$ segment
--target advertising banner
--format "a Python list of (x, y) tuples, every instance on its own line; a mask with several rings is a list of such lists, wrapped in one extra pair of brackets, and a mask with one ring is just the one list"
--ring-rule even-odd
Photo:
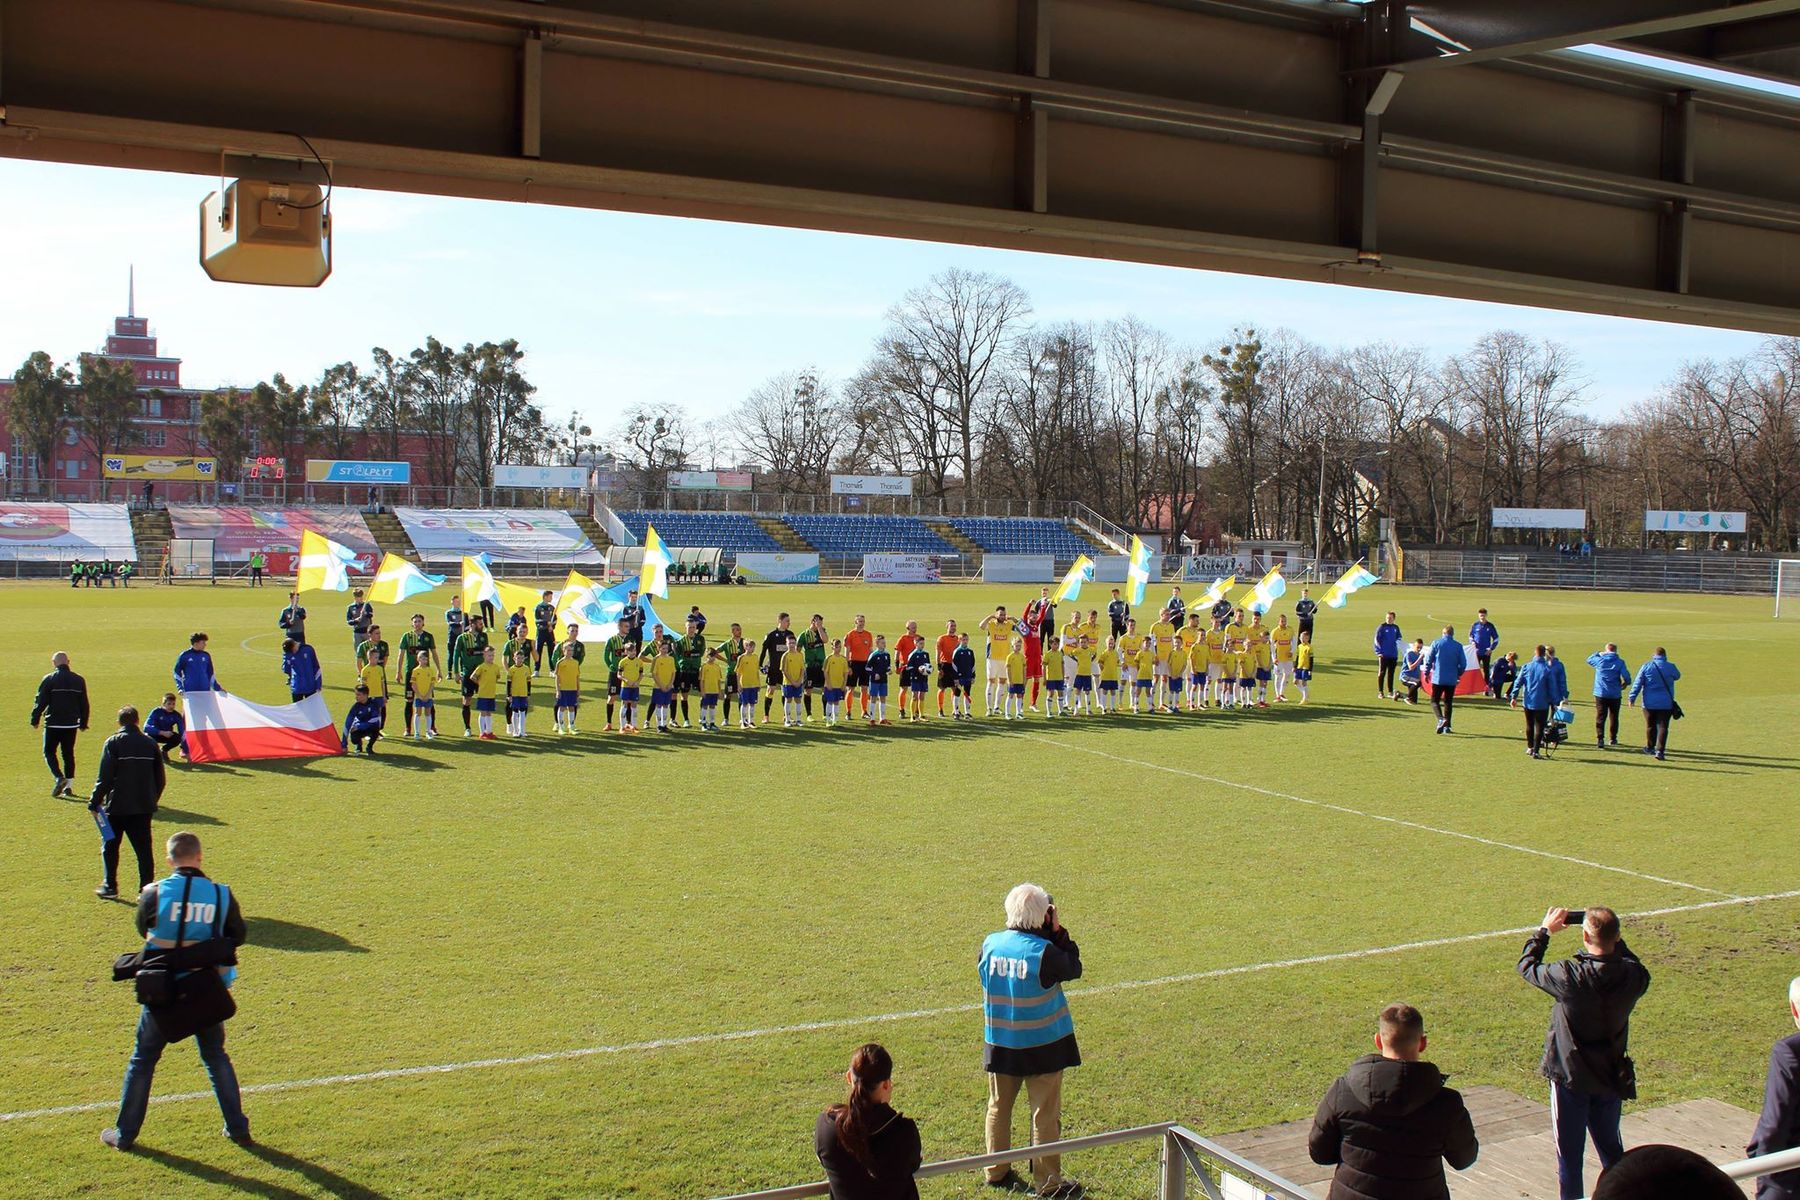
[(1747, 513), (1739, 511), (1645, 510), (1645, 530), (1652, 532), (1677, 532), (1742, 534), (1746, 529)]
[(1053, 555), (1017, 555), (988, 553), (982, 558), (982, 575), (986, 582), (1014, 582), (1037, 583), (1055, 582), (1058, 578)]
[(588, 471), (586, 467), (574, 466), (497, 465), (494, 469), (494, 486), (514, 488), (557, 488), (580, 489), (588, 482)]
[(866, 583), (921, 583), (941, 581), (941, 567), (939, 555), (875, 553), (864, 555), (862, 577)]
[(738, 553), (735, 560), (737, 576), (754, 582), (781, 583), (817, 583), (820, 575), (820, 556), (815, 553)]
[(752, 474), (747, 472), (709, 471), (671, 471), (668, 475), (668, 485), (670, 489), (685, 490), (750, 491), (752, 486)]
[(306, 463), (306, 480), (310, 483), (334, 483), (376, 485), (406, 485), (410, 483), (410, 462), (351, 460), (326, 460), (308, 459)]
[(216, 459), (209, 457), (173, 457), (153, 455), (114, 454), (102, 458), (102, 473), (107, 478), (127, 478), (143, 480), (214, 481), (217, 477)]
[(1237, 556), (1228, 554), (1189, 556), (1182, 560), (1182, 580), (1187, 581), (1202, 581), (1210, 584), (1215, 578), (1236, 573), (1241, 567), (1248, 566), (1248, 562), (1241, 562)]
[(910, 496), (913, 492), (913, 482), (911, 476), (843, 475), (835, 474), (830, 477), (832, 494), (857, 495)]
[(1587, 522), (1586, 509), (1510, 508), (1492, 508), (1492, 528), (1500, 529), (1585, 530)]
[(0, 502), (0, 560), (60, 560), (69, 558), (102, 559), (137, 562), (137, 554), (128, 510), (124, 504), (66, 504), (19, 502)]
[(398, 506), (393, 511), (425, 563), (459, 562), (463, 557), (487, 553), (493, 561), (556, 564), (594, 564), (602, 561), (602, 556), (567, 511), (546, 509), (428, 509)]
[(213, 543), (213, 560), (222, 563), (247, 561), (254, 551), (267, 555), (270, 572), (277, 574), (291, 574), (292, 560), (298, 556), (302, 532), (310, 530), (347, 547), (358, 555), (353, 571), (372, 574), (381, 554), (360, 512), (346, 509), (215, 507), (169, 505), (168, 510), (174, 538), (207, 541)]

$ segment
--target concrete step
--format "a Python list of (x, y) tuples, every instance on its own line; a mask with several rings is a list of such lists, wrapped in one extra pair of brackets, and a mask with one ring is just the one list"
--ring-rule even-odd
[(779, 518), (758, 516), (753, 519), (775, 539), (784, 551), (797, 552), (812, 552), (814, 548), (794, 530)]
[(978, 567), (981, 561), (983, 552), (979, 546), (955, 528), (946, 518), (921, 518), (922, 523), (937, 533), (956, 548), (972, 566)]

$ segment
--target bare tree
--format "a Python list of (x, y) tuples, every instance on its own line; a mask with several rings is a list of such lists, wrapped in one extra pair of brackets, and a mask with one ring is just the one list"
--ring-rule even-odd
[(725, 420), (725, 426), (741, 450), (744, 462), (764, 472), (775, 489), (782, 492), (801, 492), (822, 489), (850, 429), (850, 415), (833, 390), (813, 368), (781, 373), (758, 386)]

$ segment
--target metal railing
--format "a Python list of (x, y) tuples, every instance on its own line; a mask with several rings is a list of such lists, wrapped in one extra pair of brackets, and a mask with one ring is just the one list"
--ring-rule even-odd
[[(1197, 1183), (1199, 1194), (1209, 1200), (1224, 1200), (1218, 1172), (1226, 1171), (1274, 1200), (1317, 1200), (1310, 1192), (1177, 1123), (1166, 1122), (1077, 1137), (1032, 1147), (1024, 1147), (925, 1164), (914, 1174), (917, 1180), (966, 1173), (1047, 1153), (1064, 1154), (1155, 1138), (1160, 1140), (1158, 1200), (1185, 1200), (1190, 1182)], [(719, 1200), (788, 1200), (831, 1195), (828, 1183), (821, 1181), (729, 1196)]]
[(1775, 588), (1778, 559), (1737, 555), (1686, 553), (1656, 554), (1604, 551), (1583, 557), (1521, 550), (1410, 550), (1406, 556), (1406, 584), (1414, 584), (1772, 595)]
[(1741, 1181), (1755, 1179), (1765, 1175), (1800, 1168), (1800, 1146), (1766, 1155), (1747, 1158), (1723, 1165), (1721, 1169), (1734, 1180)]
[(609, 488), (597, 492), (598, 499), (616, 510), (641, 510), (695, 512), (730, 512), (774, 516), (785, 514), (868, 515), (890, 515), (939, 518), (987, 516), (994, 517), (1051, 517), (1046, 507), (1024, 499), (964, 497), (855, 495), (755, 491)]
[(1106, 518), (1087, 505), (1078, 501), (1070, 501), (1065, 504), (1065, 515), (1067, 519), (1090, 534), (1103, 549), (1109, 548), (1119, 554), (1128, 553), (1130, 532)]

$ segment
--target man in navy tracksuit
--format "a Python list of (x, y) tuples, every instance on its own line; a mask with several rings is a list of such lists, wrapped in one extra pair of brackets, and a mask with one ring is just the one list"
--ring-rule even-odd
[(1667, 659), (1665, 648), (1657, 647), (1652, 658), (1640, 668), (1629, 692), (1628, 702), (1635, 707), (1641, 695), (1646, 721), (1646, 746), (1643, 752), (1660, 760), (1664, 759), (1669, 729), (1675, 708), (1674, 683), (1682, 677), (1679, 668)]
[(284, 642), (283, 670), (289, 681), (291, 699), (296, 703), (322, 690), (322, 671), (315, 649), (308, 644), (296, 641), (290, 638)]
[(1527, 752), (1532, 758), (1538, 758), (1548, 720), (1548, 713), (1553, 704), (1554, 676), (1543, 645), (1539, 645), (1533, 658), (1519, 667), (1511, 695), (1511, 705), (1525, 709)]
[(1395, 687), (1395, 678), (1402, 645), (1402, 633), (1395, 621), (1395, 613), (1390, 611), (1375, 632), (1373, 643), (1373, 650), (1378, 660), (1378, 699), (1397, 698)]
[[(1484, 608), (1480, 608), (1470, 630), (1469, 641), (1475, 650), (1484, 680), (1491, 676), (1491, 658), (1500, 640), (1498, 630), (1488, 618), (1488, 611)], [(1494, 696), (1494, 691), (1490, 685), (1487, 695)]]
[(381, 708), (371, 701), (368, 687), (359, 684), (355, 690), (355, 701), (347, 713), (341, 744), (344, 749), (350, 749), (354, 745), (355, 751), (371, 755), (375, 754), (375, 744), (380, 738), (384, 714)]
[(1424, 665), (1430, 680), (1432, 706), (1437, 720), (1436, 732), (1442, 734), (1452, 733), (1452, 714), (1456, 687), (1467, 666), (1467, 656), (1462, 644), (1457, 641), (1453, 626), (1445, 626), (1442, 634), (1428, 649)]
[(1623, 659), (1618, 655), (1616, 643), (1607, 643), (1604, 650), (1589, 656), (1586, 663), (1596, 671), (1593, 690), (1597, 747), (1604, 748), (1607, 743), (1607, 726), (1610, 719), (1610, 744), (1617, 746), (1619, 718), (1624, 686), (1631, 681), (1630, 673)]
[[(1745, 1152), (1751, 1156), (1767, 1155), (1800, 1146), (1800, 1032), (1777, 1041), (1771, 1053), (1763, 1107), (1751, 1141)], [(1800, 1168), (1760, 1177), (1756, 1194), (1757, 1200), (1800, 1200)], [(1800, 1027), (1800, 977), (1790, 983), (1788, 997), (1790, 1014)]]
[[(984, 939), (978, 967), (984, 991), (984, 1064), (990, 1081), (985, 1140), (989, 1153), (1010, 1149), (1013, 1106), (1022, 1087), (1026, 1090), (1031, 1108), (1033, 1144), (1060, 1140), (1062, 1072), (1081, 1063), (1072, 1019), (1062, 985), (1082, 975), (1079, 949), (1059, 921), (1053, 901), (1043, 888), (1026, 882), (1015, 887), (1005, 899), (1007, 928)], [(1031, 1160), (1038, 1196), (1061, 1197), (1080, 1195), (1079, 1185), (1060, 1176), (1060, 1156), (1044, 1155)], [(1009, 1163), (986, 1168), (988, 1184), (1018, 1191), (1029, 1190)]]
[(168, 762), (173, 751), (180, 749), (186, 758), (185, 735), (185, 718), (179, 706), (179, 697), (174, 693), (165, 693), (161, 704), (149, 712), (145, 719), (143, 727), (145, 734), (160, 747), (164, 761)]
[(52, 798), (63, 795), (74, 796), (75, 746), (77, 733), (87, 729), (90, 713), (85, 679), (71, 670), (69, 655), (59, 650), (52, 657), (53, 670), (40, 681), (29, 721), (35, 729), (42, 723), (44, 729), (43, 755), (53, 775)]

